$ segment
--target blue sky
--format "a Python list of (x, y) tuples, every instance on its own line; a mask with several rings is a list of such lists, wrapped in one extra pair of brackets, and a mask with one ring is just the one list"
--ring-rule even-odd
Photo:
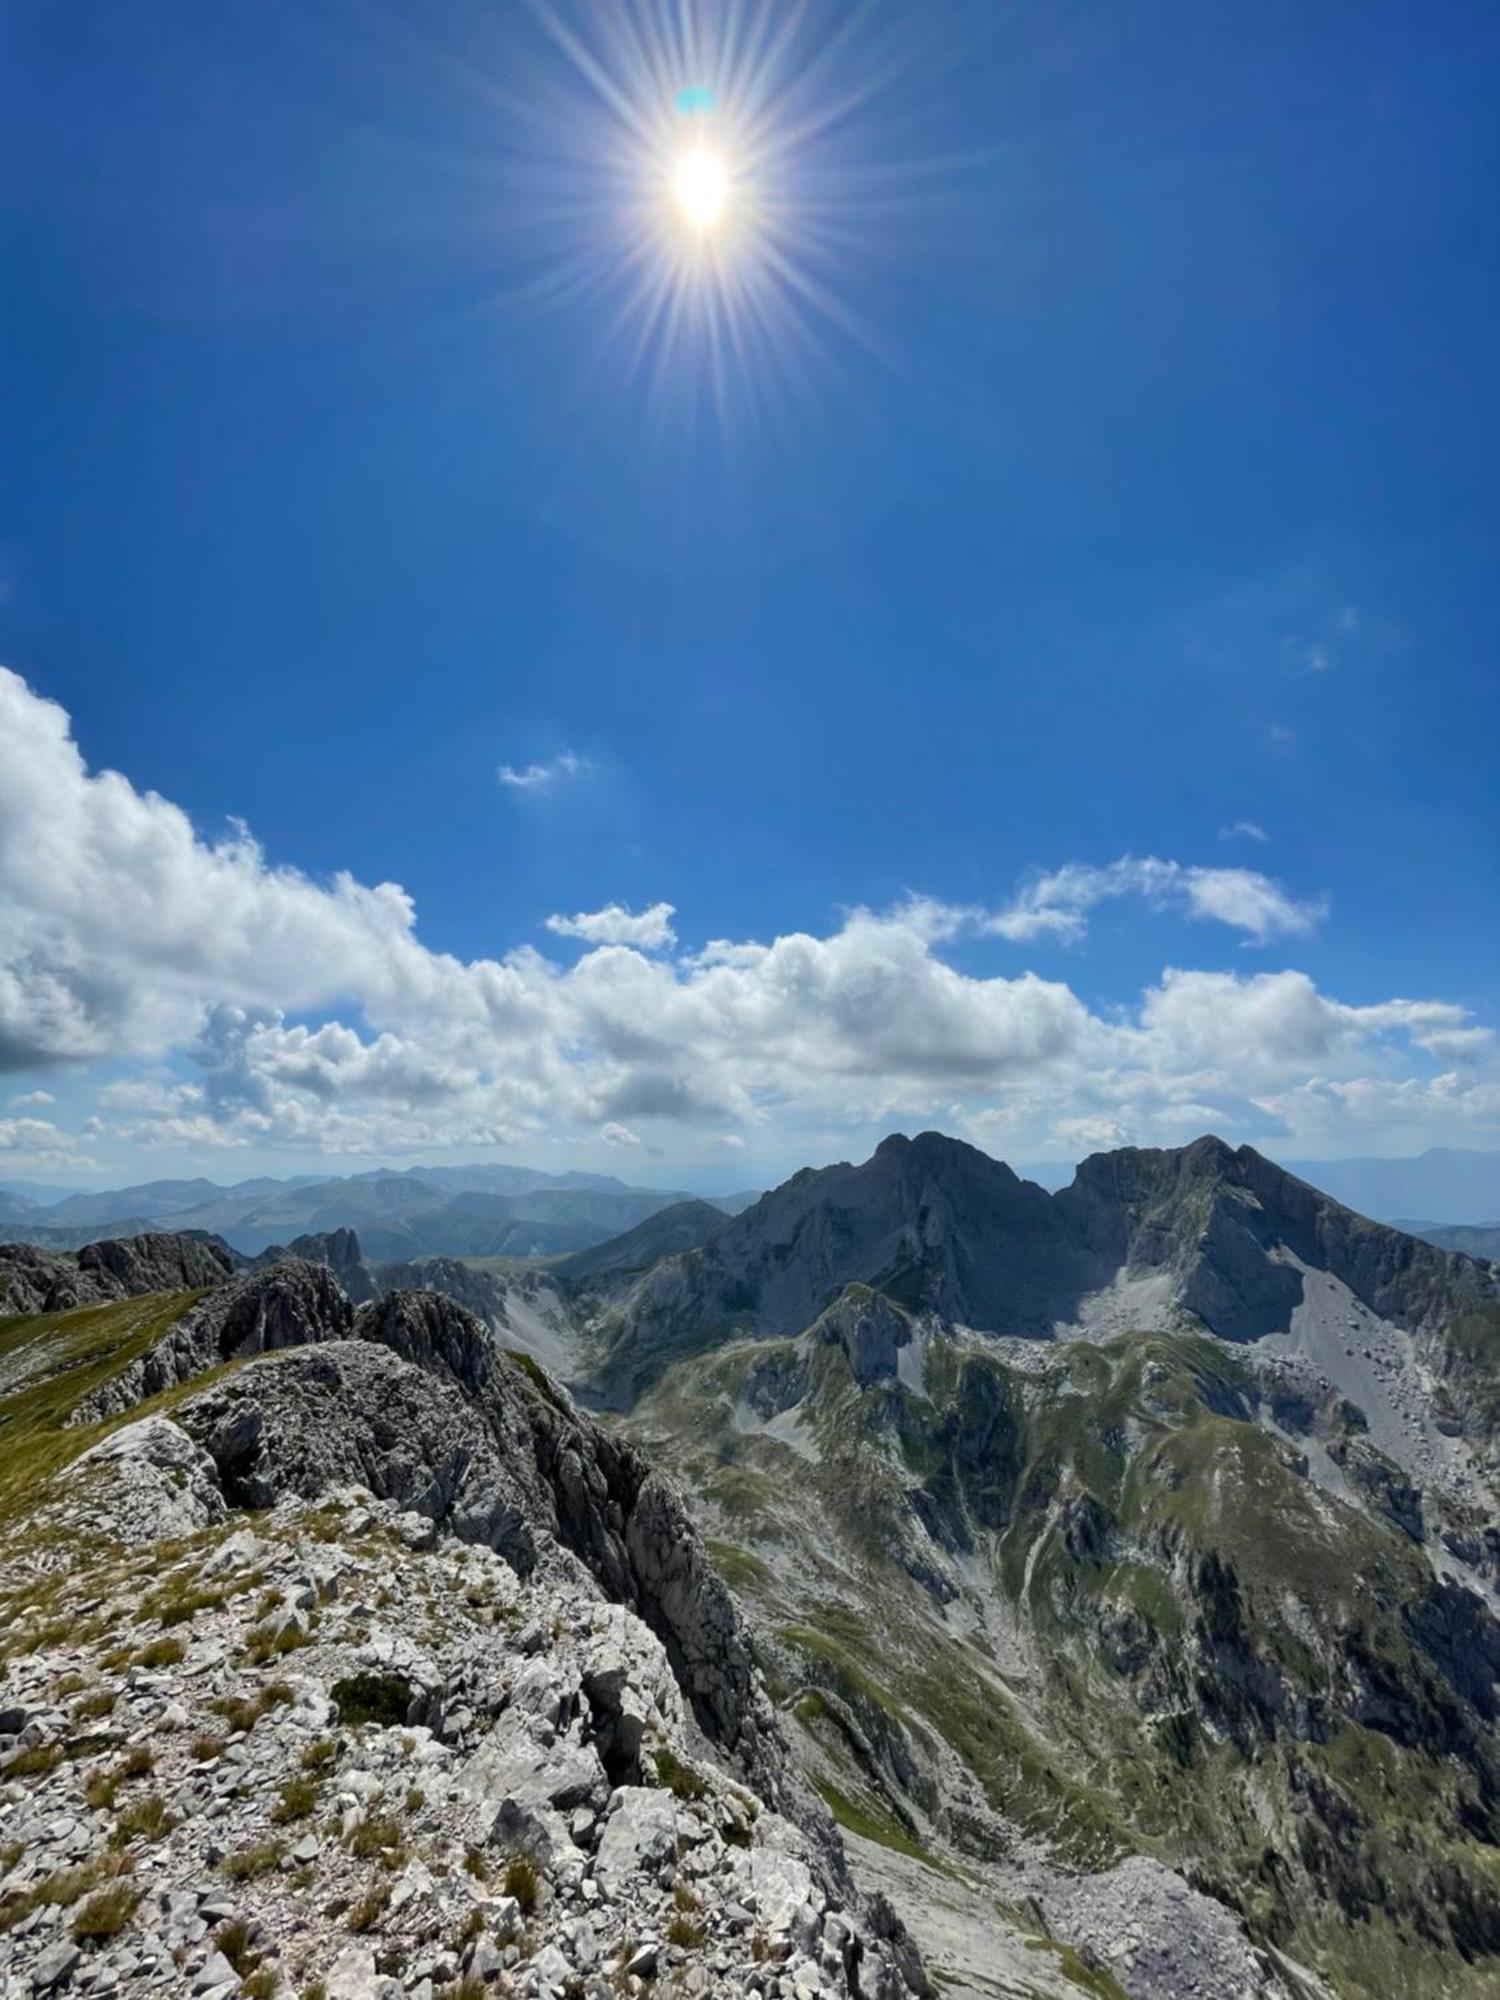
[[(1024, 1159), (1217, 1129), (1291, 1157), (1500, 1143), (1497, 1025), (1496, 360), (1499, 15), (1467, 5), (813, 5), (772, 59), (791, 8), (700, 4), (701, 48), (684, 53), (643, 0), (644, 54), (599, 7), (198, 2), (137, 8), (13, 0), (0, 15), (0, 662), (11, 671), (0, 772), (0, 1172), (78, 1177), (492, 1156), (728, 1186), (858, 1147), (890, 1124), (938, 1123)], [(714, 82), (740, 234), (706, 263), (657, 214), (655, 173), (680, 145), (672, 89)], [(685, 273), (677, 338), (628, 310), (634, 273)], [(332, 883), (402, 888), (407, 908)]]

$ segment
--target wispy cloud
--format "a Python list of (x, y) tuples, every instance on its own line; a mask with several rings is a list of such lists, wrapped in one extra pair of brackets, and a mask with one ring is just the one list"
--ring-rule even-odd
[(566, 749), (552, 759), (519, 767), (504, 763), (497, 768), (497, 780), (502, 786), (526, 792), (544, 792), (553, 788), (560, 782), (574, 780), (587, 774), (592, 768), (590, 760)]
[(44, 1107), (57, 1102), (53, 1094), (41, 1089), (15, 1094), (8, 1101), (12, 1108)]
[(1219, 828), (1218, 837), (1221, 841), (1230, 841), (1238, 839), (1247, 839), (1259, 844), (1269, 843), (1270, 837), (1269, 833), (1257, 822), (1247, 819), (1241, 819)]
[(646, 950), (662, 950), (676, 943), (676, 934), (671, 922), (675, 906), (661, 900), (639, 913), (633, 913), (623, 905), (611, 904), (598, 911), (570, 916), (555, 914), (545, 919), (545, 928), (555, 935), (578, 939), (595, 945), (624, 945)]
[(1275, 935), (1308, 934), (1327, 912), (1324, 900), (1299, 901), (1268, 876), (1250, 869), (1189, 866), (1152, 857), (1126, 857), (1104, 867), (1073, 863), (1034, 880), (1006, 908), (981, 918), (980, 931), (1022, 942), (1048, 936), (1070, 943), (1084, 936), (1089, 911), (1102, 902), (1136, 894), (1157, 908), (1178, 908), (1192, 919), (1217, 921), (1243, 931), (1259, 944)]

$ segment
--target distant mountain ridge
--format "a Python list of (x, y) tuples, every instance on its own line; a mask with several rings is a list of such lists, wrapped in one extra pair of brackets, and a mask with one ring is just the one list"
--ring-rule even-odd
[(1476, 1225), (1439, 1225), (1423, 1221), (1406, 1220), (1397, 1225), (1408, 1233), (1419, 1237), (1437, 1247), (1492, 1261), (1500, 1260), (1500, 1221)]
[[(0, 1232), (61, 1251), (93, 1241), (154, 1231), (202, 1230), (219, 1236), (250, 1257), (295, 1236), (356, 1228), (366, 1255), (385, 1262), (433, 1256), (552, 1256), (583, 1250), (619, 1235), (662, 1209), (693, 1199), (679, 1190), (634, 1187), (613, 1176), (576, 1172), (553, 1175), (508, 1164), (375, 1171), (347, 1177), (298, 1176), (283, 1180), (260, 1176), (226, 1187), (206, 1179), (163, 1180), (92, 1193), (73, 1192), (45, 1205), (22, 1193), (0, 1194)], [(724, 1197), (729, 1209), (748, 1197)]]

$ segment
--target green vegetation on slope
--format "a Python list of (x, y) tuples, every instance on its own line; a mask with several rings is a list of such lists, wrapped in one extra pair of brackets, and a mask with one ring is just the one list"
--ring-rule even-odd
[[(1432, 1567), (1369, 1486), (1368, 1508), (1314, 1483), (1305, 1456), (1264, 1420), (1267, 1395), (1248, 1358), (1208, 1338), (1151, 1333), (1046, 1350), (1041, 1367), (1013, 1368), (996, 1349), (937, 1341), (928, 1351), (923, 1395), (888, 1375), (858, 1382), (837, 1340), (739, 1341), (673, 1367), (635, 1416), (637, 1432), (673, 1452), (714, 1536), (738, 1553), (735, 1581), (759, 1625), (778, 1684), (817, 1747), (825, 1798), (890, 1830), (899, 1793), (921, 1816), (936, 1805), (937, 1744), (956, 1752), (994, 1809), (1087, 1866), (1133, 1848), (1173, 1862), (1244, 1917), (1253, 1934), (1317, 1965), (1340, 1994), (1474, 2000), (1500, 1984), (1500, 1748), (1479, 1658), (1500, 1636)], [(1450, 1335), (1453, 1374), (1500, 1374), (1500, 1316), (1479, 1308)], [(1361, 1434), (1356, 1412), (1334, 1402), (1309, 1414), (1334, 1460)], [(981, 1834), (957, 1821), (946, 1832), (960, 1844)]]
[(45, 1481), (99, 1440), (120, 1420), (70, 1428), (69, 1413), (149, 1351), (202, 1292), (153, 1295), (51, 1315), (0, 1317), (0, 1524), (11, 1518)]

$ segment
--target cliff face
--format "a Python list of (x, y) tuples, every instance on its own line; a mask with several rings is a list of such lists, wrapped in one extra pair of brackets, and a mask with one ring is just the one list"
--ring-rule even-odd
[(325, 1265), (333, 1271), (350, 1302), (358, 1304), (377, 1298), (381, 1288), (373, 1273), (365, 1263), (359, 1239), (353, 1228), (344, 1228), (297, 1236), (286, 1246), (274, 1245), (259, 1254), (254, 1261), (255, 1268), (262, 1269), (289, 1258)]
[(1251, 1339), (1286, 1327), (1303, 1291), (1299, 1266), (1328, 1273), (1381, 1318), (1414, 1332), (1453, 1312), (1456, 1301), (1500, 1298), (1500, 1273), (1480, 1259), (1444, 1252), (1415, 1237), (1358, 1215), (1247, 1147), (1233, 1149), (1210, 1137), (1185, 1148), (1167, 1151), (1125, 1149), (1092, 1157), (1081, 1165), (1073, 1184), (1053, 1197), (1071, 1235), (1106, 1265), (1130, 1272), (1166, 1271), (1177, 1280), (1181, 1303), (1224, 1339)]

